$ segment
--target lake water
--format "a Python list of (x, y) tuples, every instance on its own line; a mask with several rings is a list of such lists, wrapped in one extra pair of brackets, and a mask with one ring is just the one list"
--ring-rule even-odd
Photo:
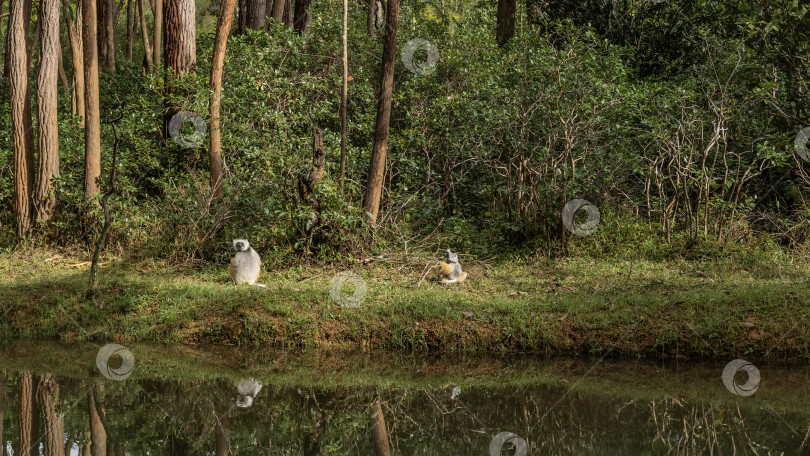
[(731, 455), (735, 454), (784, 455), (810, 454), (810, 442), (804, 443), (810, 421), (809, 367), (724, 361), (714, 362), (552, 358), (532, 356), (452, 356), (432, 357), (374, 352), (317, 351), (91, 344), (75, 345), (28, 342), (2, 346), (2, 437), (6, 454), (83, 455), (374, 455), (387, 449), (393, 455)]

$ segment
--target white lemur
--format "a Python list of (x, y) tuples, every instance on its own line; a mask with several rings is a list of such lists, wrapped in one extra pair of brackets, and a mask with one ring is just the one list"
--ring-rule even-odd
[(235, 285), (246, 284), (263, 287), (265, 287), (265, 285), (255, 283), (260, 273), (261, 260), (257, 253), (249, 244), (248, 239), (240, 238), (232, 241), (233, 247), (236, 252), (230, 263), (229, 272), (231, 279)]
[(462, 271), (462, 268), (458, 261), (457, 253), (447, 249), (444, 257), (446, 261), (440, 261), (439, 264), (441, 270), (438, 277), (438, 281), (444, 285), (463, 282), (467, 277), (467, 273)]

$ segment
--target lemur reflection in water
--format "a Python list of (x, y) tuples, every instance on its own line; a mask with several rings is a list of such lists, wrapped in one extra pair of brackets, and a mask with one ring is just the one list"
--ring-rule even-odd
[(262, 389), (262, 383), (254, 379), (250, 378), (250, 379), (241, 380), (236, 383), (236, 386), (238, 394), (236, 401), (236, 406), (241, 409), (249, 408), (252, 404), (255, 398)]

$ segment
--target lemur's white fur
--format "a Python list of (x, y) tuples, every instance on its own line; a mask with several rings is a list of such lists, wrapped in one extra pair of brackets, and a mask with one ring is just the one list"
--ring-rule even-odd
[(231, 279), (235, 285), (246, 284), (263, 287), (265, 287), (265, 285), (255, 283), (260, 273), (261, 260), (258, 254), (250, 245), (247, 239), (239, 238), (232, 241), (233, 248), (236, 252), (230, 263), (229, 272)]

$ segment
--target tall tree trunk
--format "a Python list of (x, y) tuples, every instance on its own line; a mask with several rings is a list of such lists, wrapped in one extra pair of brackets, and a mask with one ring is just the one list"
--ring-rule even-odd
[[(0, 371), (0, 456), (6, 456), (6, 441), (4, 438), (4, 429), (3, 425), (4, 417), (4, 410), (5, 388), (5, 375)], [(2, 10), (0, 7), (0, 11)]]
[[(11, 24), (10, 11), (9, 12), (9, 17), (6, 22), (7, 22), (6, 32), (3, 41), (2, 46), (4, 50), (4, 56), (2, 62), (3, 67), (2, 70), (2, 77), (9, 77), (10, 55), (10, 46), (9, 44)], [(11, 8), (10, 3), (9, 5), (9, 11)], [(2, 23), (2, 19), (0, 19), (0, 24)]]
[(282, 23), (288, 28), (292, 28), (293, 24), (292, 17), (292, 7), (291, 0), (284, 0), (284, 3)]
[(515, 22), (516, 0), (498, 0), (496, 34), (496, 41), (499, 46), (503, 46), (510, 39), (515, 35)]
[(33, 381), (31, 372), (24, 372), (20, 374), (18, 386), (18, 390), (19, 412), (18, 416), (19, 438), (17, 451), (14, 452), (15, 455), (28, 456), (35, 454), (32, 448), (34, 441), (33, 437), (36, 432), (33, 405)]
[(117, 18), (115, 0), (100, 0), (101, 2), (106, 3), (105, 17), (103, 19), (105, 31), (104, 36), (106, 43), (107, 52), (105, 56), (106, 64), (109, 71), (115, 72), (116, 68), (115, 59), (115, 29)]
[(343, 0), (343, 22), (342, 26), (343, 64), (342, 93), (341, 91), (341, 147), (340, 160), (339, 183), (339, 191), (342, 196), (344, 189), (346, 154), (346, 147), (347, 125), (346, 119), (347, 103), (348, 79), (348, 65), (347, 42), (348, 0)]
[(196, 64), (195, 19), (195, 0), (164, 0), (164, 33), (165, 37), (164, 54), (166, 70), (164, 80), (166, 98), (165, 103), (166, 108), (164, 116), (163, 128), (164, 134), (168, 137), (168, 125), (170, 120), (177, 111), (168, 101), (168, 95), (175, 91), (173, 82), (184, 74), (193, 72)]
[[(97, 30), (98, 36), (98, 53), (99, 63), (105, 65), (109, 71), (115, 71), (115, 66), (114, 45), (110, 47), (110, 42), (115, 43), (115, 38), (113, 34), (112, 18), (115, 13), (115, 0), (96, 0), (96, 6), (98, 9), (98, 26)], [(112, 62), (109, 61), (112, 57)]]
[(313, 208), (316, 212), (320, 212), (320, 204), (313, 196), (322, 179), (325, 172), (325, 160), (326, 152), (323, 143), (323, 137), (322, 130), (316, 126), (313, 129), (313, 155), (312, 166), (309, 174), (303, 174), (299, 175), (298, 186), (299, 196), (303, 202), (310, 202)]
[(56, 204), (56, 188), (53, 182), (53, 177), (59, 173), (59, 152), (57, 106), (57, 72), (59, 61), (59, 0), (42, 0), (41, 13), (42, 32), (40, 52), (40, 62), (37, 86), (38, 128), (38, 174), (34, 196), (34, 204), (36, 221), (46, 223), (52, 218)]
[[(390, 456), (390, 449), (388, 439), (388, 435), (383, 413), (381, 406), (381, 403), (378, 399), (370, 409), (369, 414), (371, 431), (375, 445), (375, 451), (377, 456)], [(389, 0), (389, 2), (397, 2), (400, 0)]]
[(106, 33), (107, 29), (104, 23), (106, 19), (108, 6), (111, 0), (96, 0), (97, 14), (97, 39), (99, 63), (102, 67), (106, 64), (107, 54), (107, 44)]
[(376, 18), (377, 0), (368, 0), (367, 7), (367, 24), (368, 32), (370, 37), (374, 37), (376, 30)]
[(66, 456), (70, 456), (71, 455), (71, 451), (74, 443), (74, 438), (72, 434), (68, 434), (67, 438), (64, 445), (64, 453)]
[[(37, 47), (40, 37), (41, 27), (41, 16), (38, 12), (34, 27), (34, 42), (28, 41), (28, 54), (29, 70), (33, 69), (35, 64), (34, 53)], [(27, 7), (29, 12), (27, 14), (30, 21), (30, 16), (33, 5), (30, 2)], [(41, 6), (41, 2), (39, 5)]]
[(73, 67), (73, 76), (72, 103), (73, 113), (78, 115), (81, 120), (80, 126), (84, 129), (85, 107), (85, 91), (82, 38), (82, 0), (77, 0), (77, 5), (75, 14), (71, 13), (70, 0), (63, 0), (64, 10), (70, 13), (65, 15), (66, 21), (66, 27), (68, 31)]
[(272, 8), (272, 17), (279, 23), (283, 23), (284, 8), (285, 6), (286, 0), (274, 0)]
[(239, 0), (238, 5), (238, 11), (237, 34), (244, 34), (246, 20), (247, 18), (247, 0)]
[(133, 54), (133, 49), (134, 37), (136, 28), (135, 5), (135, 0), (127, 0), (127, 14), (126, 18), (127, 32), (127, 60), (132, 62)]
[(89, 420), (91, 439), (91, 452), (92, 456), (107, 456), (107, 435), (100, 417), (95, 397), (95, 393), (91, 393), (88, 397)]
[(141, 33), (143, 38), (144, 52), (144, 68), (146, 72), (151, 72), (153, 64), (152, 49), (149, 40), (149, 36), (144, 7), (144, 0), (137, 0), (138, 13), (140, 17)]
[[(61, 43), (59, 43), (58, 48), (58, 72), (59, 78), (62, 84), (64, 89), (67, 90), (70, 88), (66, 75), (64, 67), (63, 57), (63, 53)], [(59, 0), (57, 0), (58, 4)]]
[(210, 122), (209, 129), (210, 140), (209, 145), (209, 155), (210, 183), (213, 194), (213, 200), (219, 200), (222, 196), (222, 179), (220, 106), (224, 60), (227, 41), (233, 18), (236, 0), (221, 0), (220, 9), (213, 52), (210, 85), (211, 94), (209, 105)]
[(308, 11), (313, 1), (314, 0), (298, 0), (295, 2), (294, 27), (295, 31), (300, 35), (310, 35), (310, 29), (311, 19)]
[(85, 198), (90, 198), (99, 193), (101, 168), (100, 167), (100, 111), (98, 65), (97, 23), (97, 13), (96, 0), (82, 0), (83, 39), (85, 87), (85, 161), (84, 194)]
[(153, 68), (156, 73), (161, 73), (161, 67), (162, 40), (163, 32), (163, 0), (155, 0), (153, 6), (154, 23), (153, 26), (153, 50), (152, 54)]
[(264, 30), (266, 23), (266, 0), (246, 0), (246, 8), (245, 27), (257, 30)]
[(394, 70), (394, 66), (396, 58), (396, 38), (398, 26), (399, 0), (389, 0), (386, 16), (388, 22), (385, 32), (381, 81), (380, 88), (381, 94), (377, 112), (374, 140), (367, 186), (364, 199), (364, 208), (368, 220), (371, 225), (376, 224), (384, 180), (390, 117)]
[(31, 227), (32, 215), (32, 192), (34, 180), (34, 153), (30, 98), (30, 88), (28, 76), (28, 27), (30, 11), (30, 0), (11, 0), (9, 23), (9, 42), (10, 66), (9, 71), (13, 158), (14, 196), (14, 204), (17, 233), (21, 236), (27, 236)]
[(80, 456), (93, 456), (91, 452), (91, 441), (92, 439), (91, 434), (88, 430), (83, 433), (84, 437), (84, 444), (81, 448), (80, 452)]
[[(0, 59), (0, 78), (5, 77), (5, 66), (6, 56), (8, 52), (6, 44), (7, 44), (7, 41), (3, 41), (0, 48), (3, 52), (3, 59)], [(2, 25), (3, 23), (3, 8), (5, 4), (5, 0), (0, 0), (0, 31), (4, 30), (3, 29)], [(0, 448), (0, 456), (4, 455), (3, 454), (3, 448)], [(3, 37), (2, 33), (0, 33), (0, 37)], [(6, 26), (6, 31), (8, 28)], [(7, 32), (6, 37), (7, 39)]]
[[(39, 404), (42, 423), (43, 433), (42, 440), (44, 448), (43, 454), (47, 456), (64, 456), (64, 422), (60, 414), (59, 387), (57, 382), (51, 375), (46, 373), (41, 379), (37, 391), (37, 399)], [(49, 0), (51, 1), (58, 6), (58, 0)]]

